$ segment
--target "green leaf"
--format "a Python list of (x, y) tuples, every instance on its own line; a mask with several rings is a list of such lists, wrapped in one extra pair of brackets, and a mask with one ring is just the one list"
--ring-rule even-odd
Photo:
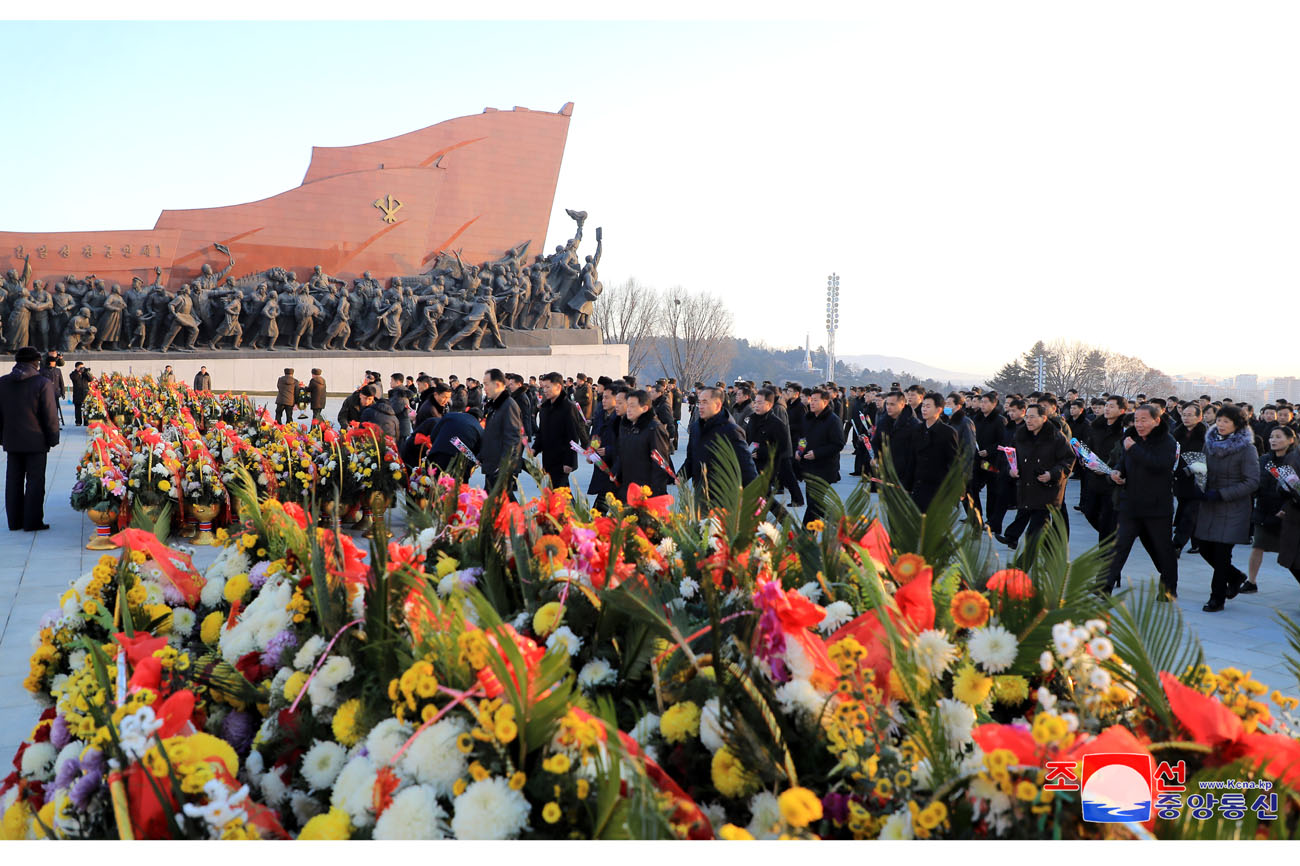
[[(1184, 622), (1177, 604), (1160, 600), (1161, 590), (1157, 583), (1149, 582), (1137, 588), (1128, 590), (1112, 598), (1109, 614), (1110, 625), (1108, 633), (1117, 654), (1104, 664), (1112, 676), (1136, 691), (1168, 730), (1174, 730), (1175, 720), (1159, 677), (1160, 672), (1169, 672), (1186, 684), (1191, 678), (1191, 672), (1203, 662), (1203, 653), (1198, 640)], [(1120, 666), (1119, 659), (1132, 667), (1132, 673)]]

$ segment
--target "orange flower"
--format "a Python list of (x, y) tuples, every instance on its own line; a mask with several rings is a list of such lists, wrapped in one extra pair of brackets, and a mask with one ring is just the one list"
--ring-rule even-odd
[(987, 598), (981, 593), (971, 590), (964, 590), (957, 593), (952, 599), (950, 609), (953, 619), (958, 627), (971, 629), (981, 627), (988, 621), (990, 608)]
[(890, 568), (890, 573), (900, 585), (908, 583), (922, 573), (927, 567), (924, 558), (917, 554), (911, 553), (899, 554)]
[(567, 559), (567, 546), (562, 538), (553, 534), (547, 534), (540, 537), (533, 547), (534, 556), (548, 567), (557, 567), (563, 564)]
[(1024, 571), (1017, 569), (1004, 569), (992, 574), (987, 583), (987, 589), (1007, 596), (1012, 599), (1017, 600), (1027, 599), (1033, 596), (1034, 590), (1031, 579)]
[(374, 809), (376, 816), (381, 816), (393, 802), (393, 794), (400, 785), (400, 781), (390, 767), (384, 766), (378, 771), (372, 791)]

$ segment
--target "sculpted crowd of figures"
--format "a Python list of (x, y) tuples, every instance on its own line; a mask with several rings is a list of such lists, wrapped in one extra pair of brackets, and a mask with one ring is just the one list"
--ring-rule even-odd
[(441, 254), (426, 274), (390, 277), (387, 287), (368, 270), (350, 285), (316, 267), (303, 283), (296, 272), (278, 268), (230, 279), (236, 259), (221, 243), (213, 246), (229, 260), (220, 272), (204, 263), (198, 277), (173, 292), (163, 283), (161, 268), (155, 268), (155, 281), (147, 286), (139, 276), (126, 288), (88, 276), (79, 279), (71, 274), (49, 289), (45, 280), (32, 279), (30, 266), (6, 272), (0, 304), (4, 346), (11, 352), (28, 345), (43, 351), (105, 350), (192, 351), (201, 344), (209, 349), (410, 350), (461, 349), (506, 348), (502, 331), (555, 328), (593, 328), (593, 304), (603, 289), (596, 272), (603, 250), (602, 231), (597, 227), (595, 253), (578, 260), (586, 212), (567, 211), (577, 224), (576, 235), (550, 255), (526, 260), (527, 242), (493, 262), (467, 266), (457, 253)]

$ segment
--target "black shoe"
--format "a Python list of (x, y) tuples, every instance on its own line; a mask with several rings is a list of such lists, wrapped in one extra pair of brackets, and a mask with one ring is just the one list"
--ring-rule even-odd
[(1017, 541), (1009, 539), (1000, 534), (994, 535), (995, 540), (1013, 550), (1015, 550), (1017, 545)]
[(858, 477), (862, 474), (861, 473), (855, 472), (851, 472), (847, 474), (851, 477)]
[(1188, 552), (1192, 554), (1199, 554), (1200, 552), (1198, 545), (1193, 544), (1188, 548)]
[(1238, 590), (1239, 593), (1247, 594), (1258, 593), (1258, 588), (1257, 583), (1247, 580), (1242, 584)]
[(1227, 599), (1235, 598), (1238, 594), (1242, 585), (1246, 582), (1244, 578), (1242, 580), (1233, 582), (1227, 589), (1225, 594)]
[(33, 532), (47, 530), (51, 528), (49, 524), (42, 523), (33, 528), (24, 528), (24, 531), (29, 532)]
[(1202, 610), (1206, 612), (1218, 612), (1224, 610), (1224, 604), (1222, 600), (1216, 601), (1212, 599), (1203, 606)]

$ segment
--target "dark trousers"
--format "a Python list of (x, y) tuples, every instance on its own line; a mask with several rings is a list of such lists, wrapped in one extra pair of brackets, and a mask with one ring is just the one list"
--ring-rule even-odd
[(557, 490), (563, 487), (571, 487), (570, 483), (569, 474), (565, 472), (561, 469), (546, 469), (546, 472), (550, 479), (552, 489)]
[(275, 417), (277, 423), (289, 423), (292, 419), (293, 405), (280, 404), (276, 403), (276, 413)]
[(1089, 511), (1096, 494), (1090, 476), (1094, 474), (1089, 470), (1084, 470), (1083, 474), (1077, 477), (1080, 485), (1080, 495), (1079, 510), (1086, 515)]
[(1230, 589), (1237, 589), (1246, 579), (1246, 575), (1234, 566), (1231, 562), (1233, 543), (1207, 541), (1198, 539), (1196, 541), (1201, 557), (1213, 567), (1210, 602), (1221, 603), (1226, 599)]
[[(968, 485), (967, 490), (973, 507), (979, 511), (986, 526), (995, 534), (1001, 534), (1007, 508), (1006, 498), (1003, 492), (1004, 480), (1001, 474), (977, 469)], [(981, 506), (980, 491), (985, 491), (985, 502)]]
[(1084, 515), (1089, 524), (1096, 530), (1099, 540), (1103, 540), (1109, 537), (1117, 531), (1117, 517), (1114, 507), (1113, 498), (1110, 492), (1092, 495), (1088, 504), (1084, 509)]
[(85, 426), (85, 422), (86, 420), (83, 414), (83, 409), (84, 395), (79, 399), (74, 399), (74, 406), (75, 422), (77, 426)]
[(46, 487), (47, 452), (7, 452), (6, 495), (5, 499), (9, 530), (14, 531), (22, 529), (34, 530), (44, 523), (43, 509)]
[(1017, 542), (1023, 532), (1028, 540), (1032, 540), (1041, 532), (1053, 511), (1063, 524), (1067, 539), (1069, 535), (1067, 508), (1055, 506), (1047, 506), (1039, 508), (1020, 508), (1015, 519), (1003, 535), (1011, 542)]
[(796, 476), (792, 459), (788, 457), (779, 460), (777, 474), (780, 489), (788, 490), (791, 495), (791, 506), (796, 507), (801, 507), (806, 503), (800, 486), (800, 482)]
[(869, 466), (869, 462), (865, 446), (859, 441), (854, 442), (854, 463), (853, 474), (860, 475), (868, 471)]
[(821, 501), (810, 493), (807, 499), (807, 506), (804, 513), (803, 524), (805, 528), (815, 520), (821, 519), (824, 515)]
[(1186, 543), (1192, 538), (1199, 512), (1199, 500), (1179, 499), (1174, 522), (1173, 547), (1177, 555)]
[(1162, 585), (1171, 593), (1177, 593), (1177, 561), (1171, 539), (1171, 517), (1127, 517), (1118, 520), (1114, 546), (1105, 585), (1106, 592), (1112, 592), (1119, 581), (1121, 573), (1135, 541), (1140, 541), (1159, 571)]

